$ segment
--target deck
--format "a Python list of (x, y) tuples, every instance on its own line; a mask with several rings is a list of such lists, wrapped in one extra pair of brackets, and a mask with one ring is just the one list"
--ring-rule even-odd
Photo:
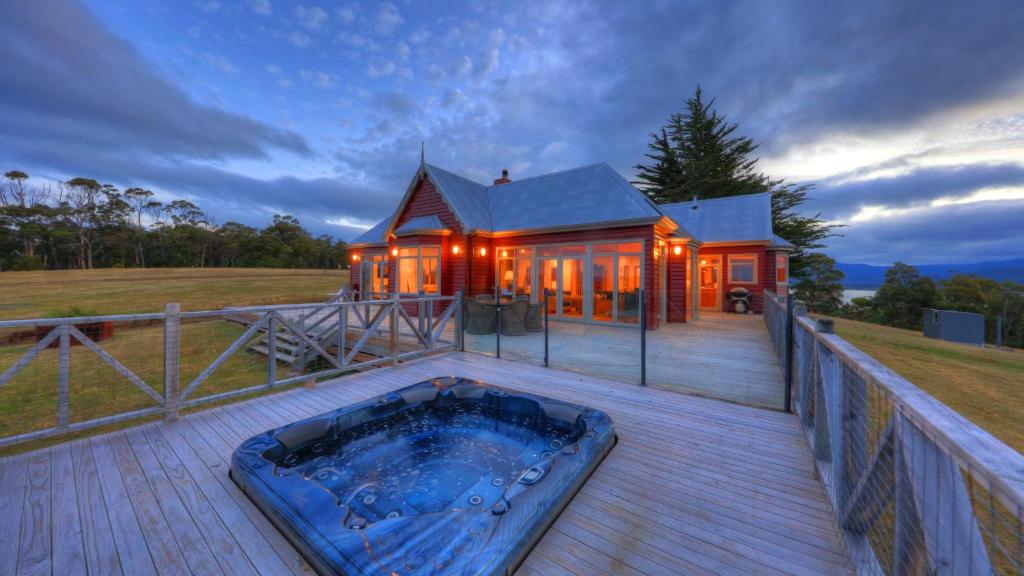
[(851, 567), (823, 490), (815, 475), (811, 453), (795, 416), (467, 353), (450, 353), (345, 377), (311, 389), (301, 388), (188, 415), (173, 424), (153, 423), (0, 460), (0, 574), (310, 574), (300, 556), (226, 476), (233, 447), (252, 434), (435, 376), (457, 374), (603, 409), (614, 419), (620, 442), (523, 563), (518, 574), (847, 574)]
[[(665, 388), (753, 406), (782, 409), (784, 396), (783, 376), (772, 348), (762, 316), (702, 312), (699, 320), (687, 323), (670, 323), (647, 333), (647, 386)], [(549, 359), (550, 366), (629, 383), (640, 383), (640, 341), (638, 328), (551, 321), (549, 333)], [(543, 364), (543, 333), (530, 333), (520, 336), (501, 336), (501, 357), (537, 365)], [(494, 355), (496, 350), (495, 335), (466, 335), (465, 349)]]

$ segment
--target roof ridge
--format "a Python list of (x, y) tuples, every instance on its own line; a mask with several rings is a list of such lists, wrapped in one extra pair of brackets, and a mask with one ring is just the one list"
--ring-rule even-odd
[[(758, 196), (770, 196), (772, 191), (766, 191), (756, 193), (742, 194), (703, 199), (699, 198), (697, 200), (698, 203), (712, 202), (722, 200), (726, 200)], [(668, 207), (683, 205), (692, 204), (694, 200), (682, 200), (684, 201), (660, 204), (661, 207), (670, 206)]]
[(596, 162), (590, 164), (543, 174), (536, 175), (521, 179), (514, 180), (510, 182), (502, 184), (494, 184), (486, 187), (489, 191), (501, 186), (509, 184), (518, 184), (532, 180), (574, 172), (592, 168), (603, 165), (607, 166), (607, 162)]

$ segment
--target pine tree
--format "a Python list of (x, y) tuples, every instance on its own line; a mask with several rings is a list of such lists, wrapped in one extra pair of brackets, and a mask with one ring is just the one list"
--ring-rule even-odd
[(796, 210), (805, 201), (812, 186), (787, 184), (782, 180), (774, 180), (757, 169), (758, 158), (753, 156), (759, 146), (750, 138), (737, 134), (738, 124), (731, 123), (714, 109), (714, 99), (705, 102), (702, 89), (697, 86), (694, 96), (687, 100), (685, 112), (671, 114), (666, 126), (651, 135), (650, 152), (645, 156), (653, 161), (651, 165), (638, 164), (636, 185), (656, 203), (686, 202), (694, 197), (704, 199), (768, 192), (772, 194), (773, 231), (796, 246), (790, 261), (791, 275), (799, 277), (807, 264), (807, 253), (822, 246), (821, 240), (835, 235), (836, 226), (821, 221), (820, 214), (805, 217)]

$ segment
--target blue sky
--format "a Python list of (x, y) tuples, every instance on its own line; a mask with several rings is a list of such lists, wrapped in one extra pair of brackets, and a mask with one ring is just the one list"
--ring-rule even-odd
[(221, 222), (267, 223), (274, 213), (292, 213), (315, 232), (348, 239), (385, 216), (401, 196), (418, 162), (421, 140), (429, 161), (486, 183), (508, 167), (513, 179), (605, 160), (629, 178), (646, 150), (647, 139), (700, 83), (726, 114), (760, 143), (761, 167), (774, 177), (817, 185), (807, 209), (848, 226), (826, 251), (844, 262), (947, 263), (1024, 257), (1024, 36), (1024, 4), (1017, 2), (709, 2), (592, 3), (568, 2), (286, 2), (279, 0), (118, 1), (40, 0), (0, 4), (0, 57), (8, 71), (0, 80), (0, 169), (25, 169), (38, 182), (87, 175), (122, 187), (147, 186), (165, 199), (188, 197)]

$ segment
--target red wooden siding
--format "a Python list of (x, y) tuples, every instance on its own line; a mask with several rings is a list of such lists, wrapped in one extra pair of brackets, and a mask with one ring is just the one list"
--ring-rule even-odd
[(396, 222), (396, 229), (413, 217), (437, 215), (444, 225), (454, 233), (463, 233), (462, 227), (437, 189), (427, 178), (423, 178), (416, 187), (403, 211)]
[[(670, 244), (667, 253), (667, 272), (668, 276), (666, 300), (668, 305), (668, 322), (681, 322), (686, 321), (686, 311), (688, 307), (688, 298), (685, 290), (686, 282), (686, 275), (690, 273), (686, 266), (686, 246), (682, 244)], [(674, 246), (679, 246), (682, 251), (678, 256), (673, 253)]]
[[(728, 291), (736, 287), (743, 287), (751, 291), (751, 308), (759, 314), (763, 309), (763, 292), (766, 288), (772, 291), (775, 287), (774, 268), (774, 255), (769, 256), (769, 252), (764, 245), (738, 245), (736, 246), (705, 246), (700, 249), (699, 256), (712, 255), (722, 255), (722, 277), (723, 283), (722, 302), (723, 310), (727, 310), (728, 304)], [(755, 255), (757, 259), (757, 284), (735, 284), (729, 282), (729, 262), (728, 255)]]

